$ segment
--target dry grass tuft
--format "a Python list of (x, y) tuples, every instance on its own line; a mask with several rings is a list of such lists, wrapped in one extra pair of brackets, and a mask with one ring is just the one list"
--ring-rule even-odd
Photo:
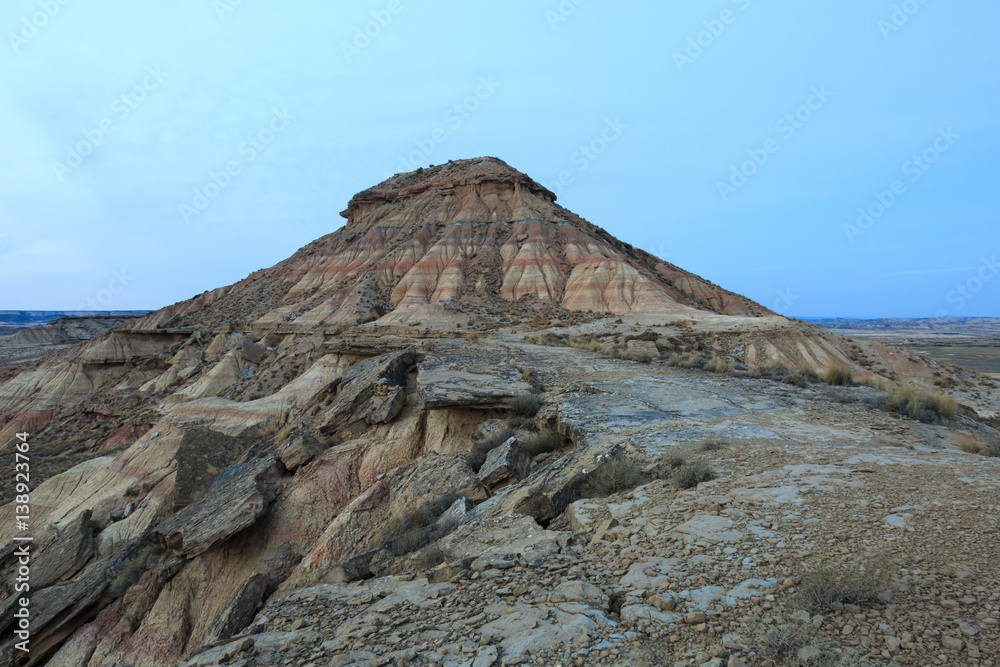
[(524, 394), (513, 398), (508, 407), (510, 414), (516, 416), (528, 418), (533, 417), (539, 412), (542, 404), (542, 399), (538, 395), (532, 394)]
[(642, 482), (642, 474), (639, 464), (632, 459), (618, 459), (608, 460), (602, 463), (591, 473), (586, 485), (586, 495), (593, 497), (606, 497), (622, 491), (633, 489)]
[(989, 457), (1000, 458), (1000, 442), (994, 441), (989, 441), (983, 442), (976, 434), (963, 432), (961, 433), (956, 433), (954, 437), (957, 447), (965, 452)]
[(779, 664), (784, 660), (795, 657), (798, 650), (808, 645), (810, 639), (805, 629), (797, 624), (788, 624), (773, 628), (757, 640), (755, 648), (757, 654), (766, 660), (774, 661)]
[(548, 430), (544, 430), (527, 437), (524, 441), (520, 443), (523, 449), (536, 456), (540, 454), (556, 451), (562, 448), (563, 444), (563, 440), (560, 434), (554, 431)]
[(671, 477), (671, 482), (674, 487), (679, 490), (690, 489), (696, 487), (701, 483), (715, 479), (718, 473), (706, 462), (702, 460), (697, 460), (690, 463), (685, 463), (674, 471)]
[(889, 412), (905, 415), (926, 423), (937, 423), (954, 419), (957, 409), (957, 403), (950, 397), (937, 392), (903, 383), (890, 387), (885, 398), (885, 409)]
[(700, 444), (699, 449), (702, 451), (716, 451), (721, 449), (726, 446), (726, 443), (718, 439), (713, 435), (708, 437)]
[(827, 385), (836, 386), (850, 386), (854, 384), (851, 368), (844, 363), (837, 363), (832, 366), (824, 370), (821, 376)]
[(769, 361), (765, 364), (756, 366), (751, 369), (751, 374), (757, 377), (771, 378), (772, 377), (782, 378), (790, 372), (786, 364), (779, 360), (775, 359)]
[(732, 361), (725, 357), (715, 355), (706, 365), (706, 370), (717, 373), (723, 374), (731, 372), (734, 366)]

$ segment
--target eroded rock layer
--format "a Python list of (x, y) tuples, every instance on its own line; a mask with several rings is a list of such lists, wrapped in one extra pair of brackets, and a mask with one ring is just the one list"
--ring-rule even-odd
[[(657, 575), (645, 567), (649, 548), (665, 553), (689, 540), (741, 545), (731, 565), (776, 548), (749, 518), (756, 502), (803, 503), (793, 482), (744, 479), (743, 462), (722, 469), (727, 499), (714, 498), (710, 517), (685, 509), (663, 524), (670, 491), (662, 470), (668, 449), (718, 436), (787, 453), (789, 442), (817, 443), (823, 453), (863, 451), (867, 428), (906, 433), (877, 403), (879, 391), (870, 386), (826, 387), (806, 371), (843, 367), (873, 384), (890, 379), (948, 380), (982, 405), (997, 405), (995, 387), (970, 374), (947, 376), (945, 367), (768, 314), (763, 308), (622, 243), (555, 204), (553, 194), (498, 160), (486, 157), (397, 176), (351, 199), (344, 228), (311, 244), (270, 270), (160, 310), (0, 378), (0, 445), (10, 451), (25, 433), (31, 444), (32, 650), (27, 663), (80, 667), (233, 664), (522, 664), (529, 655), (551, 665), (549, 651), (605, 649), (621, 639), (674, 633), (675, 606), (709, 623), (703, 590), (678, 599), (697, 577), (677, 561)], [(0, 528), (0, 661), (14, 656), (19, 511), (12, 485), (1, 485)], [(772, 575), (729, 568), (720, 562), (725, 595), (754, 605), (775, 586)], [(640, 487), (630, 499), (599, 501), (602, 470), (630, 461)], [(931, 452), (954, 445), (953, 425), (915, 427), (913, 440)], [(624, 544), (604, 578), (575, 567), (617, 539)], [(961, 405), (954, 422), (988, 443), (1000, 435)], [(876, 464), (858, 457), (843, 462), (845, 473)], [(814, 413), (834, 405), (834, 420), (816, 425)], [(899, 448), (876, 465), (910, 458)], [(811, 472), (808, 492), (825, 488)], [(620, 664), (643, 664), (622, 652)], [(587, 664), (588, 652), (568, 656)], [(309, 614), (291, 622), (295, 608)]]

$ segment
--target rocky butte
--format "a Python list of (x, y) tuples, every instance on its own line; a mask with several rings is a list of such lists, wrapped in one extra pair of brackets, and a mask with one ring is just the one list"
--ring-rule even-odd
[(17, 651), (17, 511), (12, 484), (4, 484), (0, 522), (0, 621), (5, 661), (79, 667), (105, 665), (615, 665), (896, 664), (998, 664), (1000, 581), (996, 565), (1000, 472), (996, 382), (984, 376), (873, 342), (859, 342), (791, 320), (622, 242), (558, 205), (554, 194), (496, 158), (478, 158), (400, 174), (352, 198), (343, 214), (348, 223), (271, 268), (118, 326), (0, 374), (0, 440), (11, 464), (18, 432), (31, 434), (31, 652)]

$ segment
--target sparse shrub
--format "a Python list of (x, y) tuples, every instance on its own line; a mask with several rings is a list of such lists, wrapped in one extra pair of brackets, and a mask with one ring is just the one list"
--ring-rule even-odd
[(958, 433), (954, 435), (955, 442), (959, 449), (967, 453), (980, 454), (982, 446), (977, 436), (971, 433)]
[(821, 376), (827, 385), (836, 386), (849, 386), (853, 385), (853, 377), (850, 367), (842, 363), (837, 363), (824, 371)]
[(775, 359), (769, 361), (765, 364), (756, 366), (751, 371), (755, 376), (766, 378), (778, 377), (779, 378), (783, 377), (789, 373), (788, 367), (780, 360)]
[(515, 435), (513, 430), (508, 429), (498, 434), (475, 441), (472, 445), (467, 455), (470, 464), (474, 471), (478, 472), (485, 461), (489, 452), (498, 447)]
[(715, 438), (715, 436), (709, 436), (700, 444), (699, 449), (702, 451), (716, 451), (722, 449), (725, 445), (725, 443)]
[(715, 479), (718, 473), (706, 462), (702, 460), (697, 460), (690, 463), (685, 463), (674, 471), (671, 477), (671, 482), (674, 487), (679, 490), (690, 489), (695, 487), (702, 483)]
[(534, 417), (540, 409), (542, 404), (542, 398), (535, 394), (524, 394), (513, 398), (508, 407), (510, 414), (522, 417)]
[(972, 433), (957, 433), (955, 436), (956, 445), (964, 452), (990, 457), (1000, 458), (1000, 442), (994, 441), (983, 442), (978, 436)]
[(434, 568), (441, 564), (445, 563), (448, 559), (446, 555), (440, 548), (435, 545), (426, 548), (415, 554), (410, 562), (414, 570), (419, 572)]
[(885, 408), (887, 412), (902, 414), (927, 423), (935, 423), (953, 419), (957, 411), (957, 404), (952, 398), (936, 392), (903, 383), (890, 388), (885, 398)]
[(509, 429), (537, 431), (538, 427), (534, 420), (530, 418), (516, 416), (508, 418), (507, 423)]
[(548, 430), (544, 430), (529, 436), (521, 443), (523, 449), (536, 456), (540, 454), (556, 451), (562, 448), (563, 442), (562, 438), (558, 432)]
[(642, 475), (639, 464), (629, 458), (607, 460), (602, 463), (591, 473), (586, 485), (586, 495), (594, 497), (603, 497), (634, 488), (639, 485), (642, 480)]
[(413, 546), (409, 543), (424, 542), (399, 553), (407, 553), (421, 547), (427, 540), (426, 536), (413, 534), (434, 523), (460, 496), (456, 493), (450, 492), (441, 495), (418, 509), (401, 516), (389, 516), (383, 524), (380, 537), (383, 542), (396, 541), (402, 545)]
[(901, 440), (883, 435), (879, 434), (873, 438), (873, 444), (880, 446), (886, 446), (909, 449), (913, 451), (914, 447), (911, 443), (906, 443)]
[(706, 369), (713, 372), (723, 374), (730, 372), (732, 370), (731, 361), (727, 358), (717, 355), (707, 362)]
[(801, 388), (809, 387), (811, 383), (809, 376), (807, 374), (800, 372), (795, 372), (786, 376), (783, 381), (786, 384), (797, 386)]
[(879, 556), (849, 567), (824, 567), (805, 575), (797, 591), (797, 601), (802, 608), (811, 612), (821, 612), (829, 610), (836, 603), (871, 606), (882, 601), (883, 595), (891, 587), (897, 568), (894, 562), (886, 556)]
[(482, 340), (482, 336), (477, 332), (471, 331), (466, 334), (466, 340), (470, 343), (475, 344), (479, 344)]
[(771, 629), (757, 640), (756, 651), (759, 656), (765, 659), (780, 662), (795, 655), (799, 649), (805, 647), (809, 642), (809, 637), (803, 627), (797, 624), (786, 624)]
[(436, 538), (432, 535), (432, 531), (427, 530), (426, 527), (412, 529), (389, 541), (393, 555), (400, 556), (416, 551), (426, 546)]
[(685, 461), (684, 457), (679, 454), (666, 454), (660, 458), (660, 463), (672, 469), (677, 469), (684, 465)]

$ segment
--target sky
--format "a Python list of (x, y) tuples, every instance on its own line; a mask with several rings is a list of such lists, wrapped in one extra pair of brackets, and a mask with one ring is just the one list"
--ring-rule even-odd
[(495, 155), (557, 193), (559, 203), (622, 239), (786, 315), (796, 317), (1000, 316), (998, 155), (1000, 147), (1000, 56), (995, 33), (1000, 7), (994, 0), (841, 0), (837, 2), (540, 0), (462, 1), (363, 0), (347, 3), (312, 0), (4, 0), (0, 22), (0, 310), (156, 309), (269, 267), (345, 223), (339, 214), (353, 194), (402, 171), (467, 157)]

